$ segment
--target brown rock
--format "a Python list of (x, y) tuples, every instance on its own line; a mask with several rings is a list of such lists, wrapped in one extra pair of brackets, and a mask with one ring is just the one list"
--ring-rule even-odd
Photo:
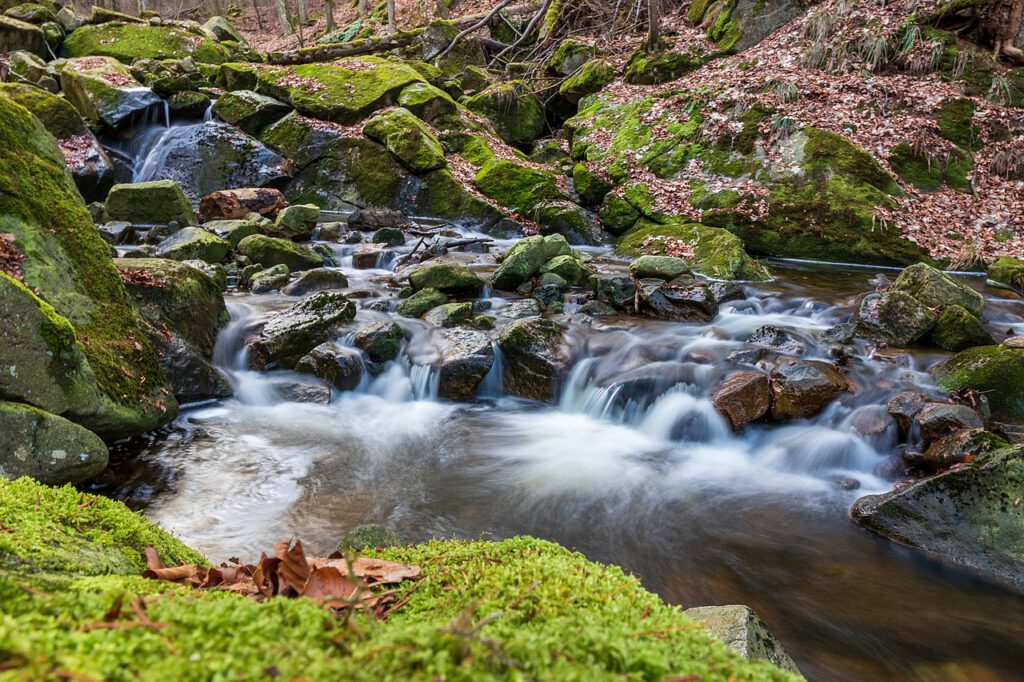
[(976, 411), (965, 405), (945, 403), (927, 403), (914, 418), (926, 443), (931, 443), (948, 433), (962, 429), (975, 429), (983, 427), (983, 422), (980, 416)]
[(749, 371), (735, 372), (727, 377), (713, 397), (713, 402), (717, 410), (725, 416), (735, 430), (741, 428), (750, 422), (760, 418), (767, 414), (771, 405), (770, 388), (768, 376), (762, 373)]
[(226, 219), (241, 219), (252, 213), (257, 213), (268, 218), (275, 218), (278, 212), (288, 206), (286, 199), (279, 190), (267, 188), (241, 188), (214, 192), (200, 199), (200, 213), (202, 221), (206, 221)]
[(771, 412), (773, 418), (779, 420), (810, 417), (819, 413), (840, 393), (850, 390), (851, 386), (847, 379), (831, 364), (821, 361), (798, 361), (780, 365), (772, 371), (770, 379), (773, 402)]

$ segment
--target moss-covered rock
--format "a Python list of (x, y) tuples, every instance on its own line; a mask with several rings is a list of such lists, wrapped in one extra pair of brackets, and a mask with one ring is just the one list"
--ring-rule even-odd
[(232, 249), (231, 243), (200, 227), (186, 227), (165, 239), (158, 244), (156, 254), (159, 258), (179, 261), (192, 260), (199, 260), (213, 264), (220, 263)]
[(508, 220), (501, 211), (465, 187), (446, 168), (428, 174), (422, 177), (418, 191), (410, 208), (415, 215), (431, 217), (446, 220), (461, 227), (475, 230), (505, 238), (519, 234), (518, 226)]
[(944, 101), (941, 108), (939, 122), (939, 132), (942, 137), (965, 149), (976, 149), (980, 147), (980, 129), (972, 123), (976, 108), (974, 101), (969, 98), (957, 98)]
[(499, 267), (492, 276), (492, 283), (495, 288), (508, 291), (514, 291), (518, 286), (538, 273), (540, 269), (549, 259), (546, 250), (545, 237), (538, 235), (534, 235), (518, 241), (505, 255)]
[(249, 291), (255, 294), (267, 293), (273, 291), (280, 290), (289, 282), (290, 276), (288, 265), (280, 264), (259, 271), (252, 274), (248, 277)]
[(694, 256), (691, 263), (695, 271), (713, 279), (760, 281), (771, 278), (766, 268), (748, 255), (739, 239), (725, 230), (695, 223), (690, 223), (678, 218), (673, 218), (664, 223), (658, 223), (644, 219), (639, 220), (635, 227), (621, 238), (616, 248), (617, 253), (628, 256), (653, 255), (663, 255), (678, 246), (693, 250)]
[(28, 2), (11, 7), (4, 12), (5, 16), (32, 24), (39, 25), (49, 22), (57, 22), (57, 17), (55, 12), (48, 7), (37, 3)]
[(242, 33), (231, 24), (229, 20), (222, 16), (213, 16), (202, 25), (202, 30), (214, 40), (226, 42), (228, 41), (243, 44), (247, 43)]
[(273, 236), (289, 239), (297, 239), (302, 240), (311, 238), (315, 231), (320, 215), (320, 210), (318, 206), (311, 204), (292, 204), (279, 212), (272, 227), (265, 228)]
[(570, 364), (570, 356), (565, 346), (565, 330), (556, 322), (543, 318), (528, 318), (514, 321), (505, 327), (499, 335), (498, 343), (505, 359), (504, 389), (510, 394), (533, 400), (548, 401), (553, 399)]
[(287, 240), (256, 234), (243, 238), (238, 245), (238, 251), (249, 258), (252, 262), (268, 267), (284, 264), (293, 272), (322, 267), (324, 263), (323, 257), (308, 247)]
[(680, 276), (690, 274), (690, 268), (685, 260), (673, 256), (643, 255), (630, 263), (630, 273), (638, 279), (655, 278), (670, 281)]
[(369, 137), (379, 142), (394, 155), (412, 172), (420, 174), (446, 167), (444, 151), (440, 143), (425, 124), (408, 110), (403, 108), (395, 108), (381, 112), (369, 120), (364, 127), (364, 133)]
[(190, 225), (195, 223), (197, 219), (191, 203), (179, 185), (171, 180), (159, 180), (148, 182), (115, 185), (110, 191), (105, 204), (106, 215), (109, 220), (125, 221), (140, 225), (166, 225), (173, 221), (183, 225)]
[(692, 24), (705, 26), (708, 39), (716, 43), (722, 50), (736, 52), (752, 47), (803, 12), (806, 8), (801, 3), (790, 0), (697, 0), (688, 7), (687, 20)]
[(502, 159), (495, 158), (484, 165), (478, 173), (474, 181), (477, 188), (486, 195), (496, 201), (499, 205), (517, 212), (527, 217), (534, 217), (537, 206), (545, 202), (565, 198), (557, 184), (555, 173), (521, 165)]
[(678, 52), (671, 50), (658, 50), (654, 52), (650, 52), (643, 48), (636, 51), (630, 58), (626, 65), (624, 77), (626, 82), (634, 84), (651, 85), (673, 81), (701, 67), (708, 61), (708, 57), (700, 47), (694, 47), (686, 52)]
[(420, 317), (428, 311), (438, 306), (446, 304), (448, 300), (446, 295), (437, 290), (428, 288), (419, 290), (407, 298), (399, 302), (396, 311), (400, 316), (412, 318)]
[(414, 291), (426, 289), (433, 289), (452, 296), (469, 296), (478, 295), (484, 286), (484, 282), (469, 268), (459, 263), (435, 262), (430, 262), (409, 273), (410, 284)]
[(259, 232), (260, 227), (257, 223), (247, 220), (215, 220), (204, 223), (203, 227), (217, 236), (230, 242), (232, 246), (236, 248), (243, 239)]
[(354, 319), (356, 312), (355, 305), (340, 292), (332, 291), (322, 291), (271, 317), (263, 327), (258, 338), (250, 344), (250, 364), (255, 369), (291, 368), (304, 356), (316, 347), (328, 341), (345, 325)]
[(24, 404), (0, 401), (0, 427), (5, 435), (0, 445), (0, 479), (30, 476), (42, 482), (54, 484), (79, 482), (95, 475), (107, 467), (108, 460), (107, 447), (100, 438), (85, 428), (63, 418)]
[(542, 135), (546, 125), (543, 109), (535, 93), (530, 90), (528, 85), (522, 81), (509, 81), (491, 86), (464, 102), (468, 108), (486, 117), (493, 123), (498, 134), (508, 143), (514, 145), (528, 145)]
[(111, 22), (84, 26), (71, 33), (64, 42), (64, 51), (70, 58), (101, 56), (113, 57), (126, 64), (130, 64), (137, 59), (184, 59), (190, 57), (198, 62), (217, 64), (229, 61), (232, 57), (230, 50), (222, 44), (210, 38), (200, 30), (192, 30), (179, 26), (172, 26)]
[(577, 257), (570, 255), (561, 255), (553, 257), (543, 265), (539, 270), (542, 275), (550, 273), (558, 276), (567, 283), (571, 285), (578, 285), (589, 279), (592, 274), (590, 270)]
[(613, 188), (613, 184), (601, 175), (591, 170), (583, 163), (578, 163), (573, 170), (573, 182), (576, 190), (585, 204), (593, 206), (599, 205)]
[(21, 280), (59, 315), (70, 322), (101, 393), (97, 409), (67, 416), (105, 438), (119, 438), (145, 432), (175, 417), (177, 407), (150, 344), (140, 328), (119, 277), (110, 260), (108, 250), (67, 173), (61, 153), (48, 133), (28, 111), (6, 98), (0, 97), (0, 190), (0, 222), (5, 232), (14, 236), (13, 248), (24, 257), (20, 265)]
[(66, 97), (89, 122), (106, 124), (113, 129), (127, 124), (161, 102), (160, 98), (151, 90), (142, 86), (125, 66), (112, 57), (91, 57), (67, 60), (60, 73), (60, 83)]
[(30, 23), (10, 17), (0, 15), (0, 53), (23, 51), (45, 58), (48, 56), (46, 36), (40, 28)]
[(410, 111), (417, 117), (429, 123), (454, 114), (458, 111), (458, 106), (452, 98), (442, 90), (429, 83), (412, 83), (402, 90), (398, 98), (398, 105)]
[(218, 98), (213, 106), (213, 112), (225, 121), (238, 127), (253, 136), (258, 136), (264, 128), (278, 121), (292, 110), (289, 106), (270, 97), (248, 90), (238, 90), (224, 94)]
[(616, 73), (614, 68), (609, 60), (601, 59), (595, 59), (586, 63), (577, 71), (563, 81), (559, 88), (559, 93), (570, 102), (575, 104), (585, 97), (598, 92), (615, 79)]
[(856, 335), (867, 340), (901, 346), (912, 343), (924, 338), (934, 326), (938, 317), (934, 311), (904, 291), (893, 290), (885, 292), (868, 294), (861, 301), (852, 319)]
[(1003, 256), (998, 258), (988, 267), (987, 274), (990, 279), (998, 283), (1020, 290), (1024, 289), (1024, 260), (1017, 259), (1011, 257)]
[(933, 192), (941, 189), (945, 186), (964, 192), (971, 192), (971, 185), (969, 175), (973, 169), (973, 156), (955, 147), (945, 159), (933, 158), (919, 154), (907, 143), (902, 143), (891, 149), (889, 161), (893, 168), (900, 177), (922, 191)]
[(973, 389), (985, 395), (995, 417), (1015, 421), (1024, 421), (1024, 349), (1010, 348), (1003, 346), (979, 346), (963, 351), (932, 368), (931, 372), (942, 390), (957, 391), (967, 388)]
[(639, 211), (623, 198), (615, 194), (608, 194), (605, 198), (598, 213), (598, 217), (606, 230), (615, 235), (621, 235), (629, 230), (636, 224), (640, 217)]
[(906, 268), (892, 284), (891, 290), (907, 293), (929, 308), (937, 309), (945, 306), (960, 305), (973, 315), (980, 317), (985, 305), (984, 297), (980, 293), (961, 283), (939, 270), (923, 263), (919, 263)]
[(203, 92), (190, 90), (172, 93), (166, 100), (172, 116), (179, 119), (202, 119), (210, 109), (212, 101), (209, 95)]
[(944, 308), (939, 315), (931, 332), (930, 338), (933, 343), (941, 348), (952, 351), (958, 351), (977, 346), (993, 345), (995, 341), (979, 319), (962, 306), (954, 304)]

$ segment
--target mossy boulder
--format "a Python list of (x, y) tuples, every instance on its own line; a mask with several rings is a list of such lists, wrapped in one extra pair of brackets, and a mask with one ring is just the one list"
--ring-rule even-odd
[(428, 288), (419, 290), (407, 298), (399, 302), (396, 311), (400, 316), (412, 318), (420, 317), (428, 311), (438, 306), (446, 304), (448, 300), (446, 295), (435, 289)]
[(981, 315), (985, 305), (984, 296), (939, 270), (924, 263), (919, 263), (906, 268), (893, 283), (889, 290), (907, 293), (929, 308), (937, 309), (944, 306), (959, 305), (975, 316)]
[(291, 368), (301, 358), (319, 345), (330, 340), (342, 327), (354, 319), (356, 312), (355, 305), (340, 292), (322, 291), (271, 317), (263, 327), (258, 338), (250, 344), (250, 364), (255, 369)]
[(40, 28), (30, 23), (6, 16), (0, 15), (0, 53), (23, 51), (44, 58), (48, 56), (46, 35)]
[(238, 245), (238, 251), (249, 258), (253, 263), (257, 263), (266, 267), (272, 267), (276, 265), (285, 265), (293, 272), (322, 267), (324, 263), (323, 257), (308, 247), (283, 239), (276, 238), (255, 234), (241, 240)]
[(598, 217), (606, 230), (615, 235), (621, 235), (635, 226), (640, 217), (640, 212), (623, 198), (615, 194), (608, 194), (605, 198), (598, 213)]
[(408, 110), (403, 108), (395, 108), (379, 113), (369, 120), (364, 127), (364, 133), (369, 137), (379, 142), (411, 171), (420, 174), (446, 167), (444, 150), (440, 143), (425, 124)]
[(426, 289), (434, 289), (450, 296), (474, 296), (479, 294), (484, 286), (484, 282), (469, 268), (459, 263), (433, 262), (421, 266), (409, 274), (409, 282), (414, 291)]
[(214, 346), (219, 332), (229, 320), (221, 286), (207, 274), (186, 264), (166, 259), (132, 258), (115, 261), (147, 336), (157, 352), (160, 363), (179, 402), (188, 403), (231, 395), (231, 390), (226, 380), (212, 365)]
[(205, 229), (221, 238), (227, 240), (235, 249), (243, 239), (249, 236), (259, 233), (261, 227), (256, 223), (248, 220), (216, 220), (203, 223), (204, 230)]
[(690, 5), (687, 12), (688, 23), (705, 26), (707, 37), (724, 51), (739, 52), (755, 45), (784, 25), (804, 12), (805, 6), (793, 0), (698, 0)]
[(290, 276), (288, 265), (280, 264), (259, 271), (252, 274), (248, 277), (249, 291), (255, 294), (266, 293), (281, 289), (289, 282)]
[(403, 89), (399, 95), (397, 103), (401, 107), (411, 112), (417, 117), (429, 123), (456, 113), (458, 109), (456, 102), (444, 91), (429, 83), (412, 83)]
[(988, 278), (996, 282), (1018, 290), (1024, 289), (1024, 260), (1014, 258), (1006, 256), (998, 257), (988, 268), (987, 271)]
[[(52, 137), (26, 109), (0, 96), (0, 190), (0, 221), (4, 232), (13, 235), (13, 249), (24, 258), (17, 267), (21, 281), (71, 325), (100, 392), (97, 407), (61, 412), (102, 437), (114, 439), (139, 434), (163, 424), (176, 416), (177, 407), (152, 348), (139, 325), (121, 281), (109, 257), (107, 245), (102, 240), (68, 174), (62, 156)], [(63, 333), (53, 338), (68, 338)], [(58, 323), (53, 329), (66, 328)]]
[(566, 337), (564, 328), (554, 321), (544, 318), (530, 318), (513, 321), (499, 333), (498, 343), (505, 359), (504, 387), (508, 394), (534, 400), (549, 401), (555, 398), (561, 382), (570, 365), (570, 356), (566, 346)]
[(179, 185), (172, 180), (158, 180), (147, 182), (115, 185), (110, 191), (105, 204), (107, 220), (124, 221), (139, 225), (166, 225), (173, 221), (183, 225), (196, 224), (197, 218), (191, 203)]
[(598, 173), (591, 171), (584, 163), (578, 163), (573, 170), (573, 181), (575, 189), (586, 205), (595, 206), (601, 204), (607, 195), (614, 187), (613, 183)]
[(986, 396), (994, 416), (1001, 419), (1019, 422), (1024, 421), (1024, 349), (1001, 346), (979, 346), (962, 351), (930, 369), (940, 388), (950, 391), (972, 389)]
[(597, 56), (598, 51), (596, 47), (586, 42), (572, 38), (564, 38), (557, 46), (548, 61), (548, 67), (554, 72), (562, 76), (568, 76), (576, 72), (586, 63)]
[(571, 285), (578, 285), (589, 279), (592, 273), (577, 257), (570, 255), (560, 255), (551, 259), (542, 266), (540, 270), (541, 275), (550, 273), (558, 276), (567, 283)]
[(200, 227), (186, 227), (160, 242), (157, 246), (156, 254), (159, 258), (179, 261), (192, 260), (199, 260), (213, 264), (220, 263), (232, 249), (231, 243)]
[(645, 48), (641, 48), (632, 55), (626, 65), (624, 77), (625, 81), (632, 84), (650, 85), (664, 83), (676, 80), (704, 65), (709, 59), (700, 47), (695, 47), (686, 52), (678, 52), (671, 50), (658, 50), (654, 52), (648, 52)]
[(225, 42), (233, 42), (241, 44), (245, 44), (246, 40), (241, 32), (231, 24), (229, 20), (222, 16), (213, 16), (201, 26), (202, 30), (214, 40)]
[(303, 272), (290, 284), (282, 290), (285, 295), (302, 296), (320, 291), (348, 288), (349, 284), (347, 277), (339, 270), (324, 268), (318, 268)]
[(441, 327), (453, 327), (470, 319), (473, 315), (473, 304), (469, 302), (458, 302), (456, 303), (448, 303), (437, 306), (431, 309), (423, 315), (423, 319), (430, 325)]
[(136, 80), (128, 68), (112, 57), (89, 57), (78, 59), (69, 59), (64, 65), (60, 73), (60, 84), (65, 96), (87, 120), (93, 123), (101, 123), (111, 128), (118, 128), (130, 123), (161, 103), (159, 96)]
[(87, 25), (72, 32), (64, 41), (63, 50), (69, 58), (103, 56), (112, 57), (126, 64), (130, 64), (137, 59), (184, 59), (190, 57), (197, 62), (216, 64), (230, 61), (232, 57), (231, 51), (218, 41), (212, 40), (200, 30), (193, 30), (180, 26), (173, 26), (112, 22)]
[(630, 264), (630, 272), (638, 279), (654, 278), (670, 281), (680, 276), (690, 274), (690, 268), (685, 260), (672, 256), (642, 255)]
[(563, 81), (559, 88), (559, 93), (571, 103), (576, 104), (585, 97), (600, 91), (615, 79), (616, 75), (615, 69), (609, 61), (604, 59), (595, 59), (586, 63), (577, 71)]
[(888, 493), (860, 498), (852, 509), (853, 518), (869, 529), (898, 543), (917, 549), (934, 560), (966, 570), (1018, 592), (1024, 591), (1024, 548), (1019, 541), (1024, 529), (1024, 510), (1014, 501), (1024, 497), (1024, 458), (1020, 448), (1007, 448), (981, 456), (957, 468)]
[(49, 22), (57, 22), (57, 17), (54, 11), (44, 5), (30, 2), (17, 5), (6, 10), (3, 14), (8, 17), (32, 24), (39, 25)]
[(946, 307), (940, 312), (930, 335), (931, 342), (942, 348), (954, 352), (977, 346), (994, 345), (995, 341), (979, 319), (962, 306), (954, 304)]
[(308, 239), (313, 236), (320, 214), (320, 210), (318, 206), (311, 204), (293, 204), (279, 211), (272, 228), (266, 228), (273, 236), (291, 239)]
[(173, 118), (184, 119), (202, 119), (210, 109), (212, 101), (209, 95), (203, 92), (187, 90), (174, 93), (167, 97), (167, 103)]
[(446, 169), (441, 169), (421, 177), (420, 185), (410, 209), (413, 214), (443, 219), (461, 227), (475, 230), (504, 238), (521, 234), (519, 226), (506, 218), (505, 214), (493, 205), (465, 187)]
[(405, 338), (402, 328), (396, 323), (389, 321), (378, 321), (361, 328), (355, 335), (354, 344), (366, 354), (372, 362), (381, 363), (396, 359), (400, 353), (401, 345)]
[(662, 224), (641, 218), (632, 230), (623, 235), (616, 248), (616, 252), (623, 256), (664, 255), (679, 247), (693, 250), (691, 266), (697, 272), (713, 279), (761, 281), (771, 278), (766, 268), (748, 255), (741, 241), (734, 235), (722, 229), (673, 218)]
[(236, 126), (253, 136), (258, 136), (264, 128), (276, 122), (292, 111), (290, 106), (270, 97), (248, 90), (238, 90), (224, 94), (218, 98), (213, 106), (213, 112), (223, 120)]
[(546, 250), (545, 237), (538, 235), (534, 235), (523, 239), (514, 244), (505, 255), (500, 265), (492, 277), (492, 283), (495, 288), (507, 291), (514, 291), (519, 285), (528, 280), (539, 272), (541, 267), (549, 260)]
[(536, 208), (545, 202), (566, 198), (557, 185), (555, 173), (517, 164), (511, 161), (495, 158), (485, 164), (476, 175), (474, 183), (479, 190), (502, 206), (528, 217), (536, 216)]
[(254, 72), (261, 92), (291, 104), (300, 113), (320, 119), (345, 124), (353, 124), (375, 111), (396, 104), (400, 94), (409, 84), (426, 81), (416, 70), (407, 65), (375, 57), (360, 57), (327, 62), (287, 67), (251, 65), (235, 65), (240, 70), (247, 68)]
[(63, 418), (24, 404), (0, 401), (0, 428), (4, 434), (0, 447), (0, 479), (29, 476), (44, 483), (76, 483), (96, 475), (108, 465), (108, 449), (100, 438), (85, 428)]
[(851, 321), (857, 336), (872, 341), (901, 346), (915, 342), (925, 337), (934, 328), (938, 314), (905, 291), (891, 290), (884, 292), (867, 294), (861, 301)]
[(510, 81), (493, 85), (464, 101), (467, 107), (487, 118), (493, 123), (498, 134), (508, 143), (514, 145), (528, 145), (541, 136), (546, 126), (544, 111), (536, 95), (524, 81)]

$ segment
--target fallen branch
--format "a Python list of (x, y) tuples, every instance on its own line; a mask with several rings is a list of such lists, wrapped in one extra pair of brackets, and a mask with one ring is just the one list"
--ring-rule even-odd
[(506, 54), (517, 48), (525, 42), (532, 33), (540, 19), (547, 13), (553, 0), (546, 0), (535, 13), (521, 35), (511, 44), (494, 56), (487, 66), (492, 66)]
[(449, 44), (436, 58), (438, 62), (450, 53), (454, 48), (463, 38), (472, 33), (489, 24), (494, 17), (505, 7), (510, 4), (512, 0), (501, 0), (494, 8), (478, 21), (456, 35)]

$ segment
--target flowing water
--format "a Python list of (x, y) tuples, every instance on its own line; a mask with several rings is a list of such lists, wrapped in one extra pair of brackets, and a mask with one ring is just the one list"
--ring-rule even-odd
[[(188, 408), (171, 427), (145, 442), (129, 442), (115, 453), (116, 464), (95, 486), (136, 506), (212, 559), (253, 558), (280, 538), (298, 536), (315, 551), (331, 551), (346, 530), (361, 523), (384, 523), (412, 542), (436, 537), (499, 538), (528, 533), (576, 548), (593, 560), (623, 565), (670, 602), (686, 606), (745, 602), (763, 615), (811, 680), (1004, 680), (1021, 678), (1024, 664), (1024, 600), (949, 569), (941, 568), (861, 529), (848, 518), (848, 507), (861, 495), (889, 490), (896, 475), (896, 435), (883, 419), (886, 399), (908, 386), (933, 391), (925, 368), (941, 356), (934, 353), (860, 355), (848, 368), (856, 388), (816, 418), (788, 425), (754, 425), (735, 435), (713, 408), (709, 391), (734, 368), (752, 330), (768, 323), (787, 330), (806, 346), (805, 357), (829, 359), (829, 347), (815, 341), (815, 334), (848, 317), (852, 296), (873, 288), (893, 272), (780, 262), (772, 284), (747, 287), (745, 298), (723, 305), (719, 316), (708, 324), (683, 324), (622, 317), (590, 319), (569, 303), (561, 320), (569, 326), (576, 362), (553, 406), (519, 400), (503, 394), (501, 354), (474, 402), (462, 404), (437, 400), (436, 347), (432, 332), (422, 321), (396, 318), (409, 335), (401, 357), (352, 392), (335, 394), (328, 405), (285, 402), (277, 389), (295, 375), (247, 371), (244, 341), (261, 319), (296, 302), (286, 296), (229, 294), (232, 321), (221, 333), (214, 359), (236, 389), (234, 399)], [(379, 258), (376, 270), (353, 270), (350, 247), (334, 247), (361, 305), (385, 294), (393, 258)], [(998, 331), (1024, 330), (1021, 305), (990, 290), (987, 317)], [(486, 299), (499, 329), (519, 312), (508, 299)], [(361, 308), (356, 320), (336, 341), (350, 345), (352, 328), (391, 315)], [(612, 272), (625, 266), (595, 250), (597, 268)], [(489, 255), (458, 256), (483, 271)]]

